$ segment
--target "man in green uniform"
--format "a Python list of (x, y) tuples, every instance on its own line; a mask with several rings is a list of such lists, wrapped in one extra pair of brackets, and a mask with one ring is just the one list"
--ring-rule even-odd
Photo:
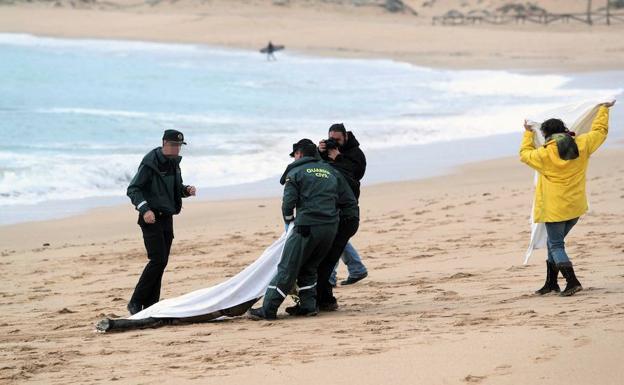
[[(324, 258), (319, 262), (317, 270), (316, 303), (319, 311), (334, 311), (338, 309), (338, 304), (336, 299), (333, 295), (333, 289), (330, 281), (330, 277), (341, 256), (350, 238), (357, 232), (359, 225), (359, 209), (358, 202), (346, 178), (339, 169), (334, 168), (336, 177), (341, 180), (341, 191), (339, 191), (339, 199), (338, 206), (340, 210), (339, 217), (339, 225), (332, 245)], [(285, 308), (288, 314), (293, 315), (297, 315), (301, 312), (300, 305)], [(332, 166), (331, 162), (326, 165)]]
[(182, 145), (186, 144), (182, 133), (176, 130), (165, 130), (163, 137), (163, 145), (149, 152), (143, 159), (136, 174), (128, 186), (127, 193), (139, 214), (138, 223), (141, 228), (149, 261), (145, 267), (127, 307), (130, 314), (134, 314), (146, 308), (159, 301), (162, 277), (167, 264), (171, 246), (174, 237), (172, 216), (178, 214), (182, 207), (182, 198), (196, 195), (196, 187), (184, 185), (181, 177), (180, 162), (182, 158), (179, 154)]
[[(294, 228), (285, 245), (276, 275), (266, 290), (262, 307), (250, 310), (250, 316), (254, 319), (276, 319), (277, 309), (297, 283), (298, 288), (299, 304), (292, 315), (316, 315), (318, 311), (316, 304), (316, 289), (317, 269), (320, 262), (325, 256), (332, 245), (338, 227), (340, 202), (347, 199), (340, 196), (350, 190), (343, 178), (337, 178), (337, 171), (319, 158), (316, 146), (308, 139), (303, 139), (293, 145), (293, 156), (296, 160), (288, 166), (281, 180), (284, 187), (282, 210), (284, 221), (288, 224), (294, 221)], [(296, 208), (296, 217), (293, 215)]]

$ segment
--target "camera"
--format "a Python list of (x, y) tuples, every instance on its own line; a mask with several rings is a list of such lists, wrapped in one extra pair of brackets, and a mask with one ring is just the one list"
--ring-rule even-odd
[(339, 144), (335, 139), (331, 138), (324, 140), (325, 145), (327, 150), (335, 149), (339, 148), (340, 145)]

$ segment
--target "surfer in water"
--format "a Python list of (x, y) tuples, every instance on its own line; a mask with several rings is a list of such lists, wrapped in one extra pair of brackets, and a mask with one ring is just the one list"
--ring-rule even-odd
[(264, 48), (259, 51), (262, 53), (266, 53), (267, 55), (267, 61), (271, 61), (271, 60), (275, 61), (277, 60), (274, 54), (274, 52), (284, 49), (284, 45), (274, 45), (270, 40), (268, 44), (265, 48)]

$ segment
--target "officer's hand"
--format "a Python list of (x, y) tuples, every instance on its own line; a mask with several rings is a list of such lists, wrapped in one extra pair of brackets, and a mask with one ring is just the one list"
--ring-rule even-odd
[(326, 145), (325, 140), (321, 140), (319, 143), (318, 148), (319, 152), (325, 152), (326, 150)]
[(526, 119), (524, 122), (524, 127), (526, 131), (528, 131), (533, 132), (533, 128), (532, 127), (527, 121)]
[(187, 193), (191, 196), (195, 196), (197, 191), (195, 186), (187, 186)]
[(152, 224), (156, 222), (156, 220), (154, 212), (150, 210), (148, 210), (143, 216), (144, 221), (149, 224)]
[(613, 107), (616, 102), (616, 100), (614, 100), (612, 101), (607, 103), (603, 103), (602, 105), (608, 108)]
[(328, 157), (333, 160), (335, 160), (338, 155), (340, 155), (340, 151), (336, 148), (333, 148), (328, 150)]

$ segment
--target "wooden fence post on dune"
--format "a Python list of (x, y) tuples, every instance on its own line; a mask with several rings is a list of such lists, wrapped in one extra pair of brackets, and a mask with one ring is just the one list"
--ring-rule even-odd
[[(500, 8), (493, 12), (482, 9), (473, 10), (465, 14), (457, 10), (451, 10), (440, 16), (434, 16), (432, 19), (432, 25), (440, 24), (450, 26), (456, 25), (483, 24), (502, 25), (514, 23), (519, 24), (528, 22), (537, 24), (548, 25), (557, 22), (564, 23), (577, 22), (591, 26), (603, 23), (609, 26), (615, 23), (624, 22), (624, 7), (623, 0), (606, 0), (606, 6), (593, 11), (593, 4), (592, 0), (587, 0), (587, 4), (586, 12), (564, 13), (552, 13), (548, 12), (544, 9), (524, 9), (520, 11), (511, 12), (507, 9)], [(616, 9), (615, 13), (612, 9)]]

